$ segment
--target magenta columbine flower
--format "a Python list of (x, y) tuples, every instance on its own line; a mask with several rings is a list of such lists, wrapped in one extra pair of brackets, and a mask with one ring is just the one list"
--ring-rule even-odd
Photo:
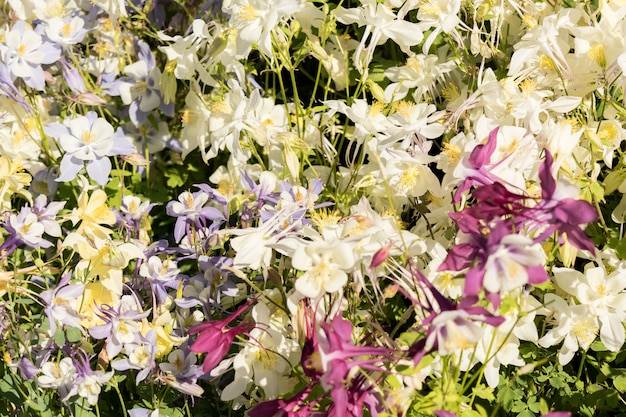
[(253, 323), (243, 323), (237, 326), (231, 328), (225, 327), (237, 317), (255, 301), (250, 300), (238, 308), (234, 313), (222, 320), (216, 321), (211, 320), (191, 327), (188, 331), (189, 334), (199, 333), (199, 335), (191, 346), (190, 350), (197, 353), (207, 353), (202, 369), (204, 373), (211, 371), (224, 357), (228, 352), (232, 343), (237, 335), (247, 332), (253, 327)]
[[(594, 207), (586, 201), (576, 199), (579, 189), (556, 182), (552, 176), (552, 155), (546, 150), (546, 157), (538, 172), (542, 188), (541, 199), (534, 205), (525, 203), (532, 197), (509, 192), (504, 185), (486, 180), (475, 181), (477, 177), (469, 177), (462, 186), (478, 186), (471, 193), (476, 202), (460, 212), (449, 215), (456, 222), (461, 232), (456, 245), (451, 248), (444, 262), (440, 265), (439, 270), (461, 271), (468, 268), (465, 277), (464, 302), (471, 304), (477, 302), (480, 291), (484, 289), (493, 305), (499, 305), (500, 292), (507, 292), (528, 283), (536, 284), (549, 280), (543, 265), (545, 256), (539, 245), (555, 232), (561, 244), (564, 240), (563, 235), (575, 247), (593, 252), (596, 245), (585, 235), (582, 226), (597, 219), (597, 213)], [(490, 135), (489, 141), (472, 156), (477, 168), (480, 172), (479, 165), (485, 162), (495, 145), (495, 139)]]
[(565, 234), (569, 243), (580, 249), (587, 250), (593, 254), (595, 250), (595, 245), (585, 234), (581, 226), (594, 221), (599, 217), (595, 208), (587, 201), (576, 199), (577, 195), (567, 195), (567, 187), (556, 182), (552, 175), (553, 156), (546, 150), (546, 159), (538, 171), (542, 189), (542, 200), (533, 208), (537, 213), (535, 218), (538, 227), (546, 226), (539, 238), (543, 239), (557, 231), (559, 235), (559, 243), (563, 243), (562, 235)]
[(128, 155), (137, 151), (130, 141), (126, 138), (121, 129), (114, 130), (113, 126), (94, 112), (90, 112), (85, 116), (79, 116), (65, 120), (63, 124), (55, 123), (47, 125), (44, 129), (46, 134), (57, 139), (65, 152), (60, 165), (60, 175), (56, 182), (67, 182), (73, 180), (86, 163), (87, 174), (99, 184), (103, 186), (107, 183), (111, 167), (111, 163), (108, 157), (116, 155)]

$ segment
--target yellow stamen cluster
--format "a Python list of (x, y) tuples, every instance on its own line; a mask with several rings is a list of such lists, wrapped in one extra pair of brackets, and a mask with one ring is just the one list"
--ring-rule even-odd
[(522, 22), (527, 28), (531, 29), (537, 26), (539, 24), (538, 23), (535, 17), (529, 14), (525, 14), (522, 18)]
[(587, 51), (587, 55), (589, 59), (593, 62), (598, 64), (602, 68), (606, 68), (606, 57), (604, 51), (604, 46), (599, 43), (592, 47)]
[(594, 318), (587, 318), (586, 320), (580, 321), (575, 324), (572, 328), (572, 332), (576, 337), (579, 341), (586, 345), (588, 345), (595, 340), (599, 329), (595, 322)]
[(442, 95), (446, 100), (451, 101), (458, 99), (460, 96), (460, 91), (457, 85), (456, 84), (450, 83), (445, 86), (442, 90)]
[(459, 161), (461, 154), (461, 150), (458, 145), (444, 142), (443, 144), (443, 148), (442, 150), (445, 155), (451, 162), (455, 163)]
[(412, 113), (415, 106), (414, 103), (408, 102), (403, 100), (394, 104), (394, 110), (405, 118), (407, 119), (411, 118)]
[(334, 210), (329, 210), (325, 208), (321, 208), (323, 209), (315, 210), (311, 215), (311, 221), (320, 231), (327, 227), (338, 224), (341, 219), (341, 216), (338, 211)]

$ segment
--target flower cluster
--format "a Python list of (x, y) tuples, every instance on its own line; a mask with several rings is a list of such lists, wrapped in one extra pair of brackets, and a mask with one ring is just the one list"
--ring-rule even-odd
[(626, 7), (618, 0), (569, 1), (403, 0), (202, 0), (169, 2), (157, 0), (5, 0), (0, 15), (0, 353), (0, 415), (191, 416), (209, 407), (211, 413), (258, 417), (351, 416), (380, 417), (426, 415), (471, 417), (512, 413), (520, 416), (613, 415), (626, 400), (625, 345), (626, 299), (626, 164), (625, 153)]

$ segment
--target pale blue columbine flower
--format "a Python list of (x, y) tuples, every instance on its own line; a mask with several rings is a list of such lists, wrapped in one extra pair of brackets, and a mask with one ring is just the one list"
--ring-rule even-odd
[(65, 153), (60, 165), (60, 177), (55, 181), (64, 182), (73, 180), (86, 162), (88, 175), (100, 185), (106, 185), (111, 168), (111, 163), (108, 157), (116, 155), (128, 155), (136, 152), (135, 148), (119, 127), (116, 131), (110, 123), (93, 112), (89, 112), (86, 116), (80, 116), (70, 119), (66, 119), (63, 124), (55, 123), (47, 125), (44, 129), (46, 134), (57, 139)]
[(164, 103), (160, 90), (161, 70), (156, 66), (156, 62), (148, 44), (144, 42), (139, 42), (138, 47), (138, 54), (139, 60), (125, 67), (123, 72), (127, 75), (119, 79), (109, 85), (109, 95), (119, 95), (122, 99), (123, 103), (129, 106), (128, 110), (130, 119), (135, 126), (139, 126), (145, 123), (150, 112), (158, 108), (165, 114), (169, 116), (173, 116), (174, 106), (174, 102)]
[(42, 65), (55, 63), (60, 57), (60, 50), (53, 44), (49, 42), (44, 42), (42, 36), (36, 32), (23, 21), (17, 21), (8, 33), (5, 34), (4, 42), (0, 42), (0, 56), (1, 60), (6, 66), (12, 79), (21, 78), (27, 85), (40, 91), (43, 91), (45, 86), (44, 71)]
[(68, 47), (82, 42), (89, 30), (85, 26), (85, 20), (81, 17), (77, 16), (64, 18), (56, 16), (48, 20), (45, 31), (47, 36), (54, 42), (65, 47)]
[[(27, 111), (31, 111), (32, 107), (24, 98), (21, 93), (16, 87), (13, 82), (9, 68), (0, 61), (0, 94), (8, 97), (20, 105), (23, 109)], [(0, 58), (2, 55), (0, 51)]]

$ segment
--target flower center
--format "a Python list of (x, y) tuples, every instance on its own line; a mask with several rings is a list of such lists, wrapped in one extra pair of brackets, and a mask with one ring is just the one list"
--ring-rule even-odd
[(90, 131), (86, 131), (82, 133), (81, 137), (81, 141), (86, 145), (88, 145), (94, 142), (95, 138), (95, 135)]
[(415, 167), (411, 167), (405, 170), (404, 170), (399, 179), (397, 187), (400, 192), (405, 193), (409, 192), (416, 184), (419, 177), (419, 170)]
[(249, 23), (253, 21), (257, 18), (257, 12), (252, 5), (245, 5), (240, 8), (236, 18), (238, 24), (245, 24)]
[(589, 318), (585, 320), (577, 322), (572, 328), (572, 332), (580, 342), (581, 342), (585, 345), (588, 345), (595, 340), (598, 331), (598, 327), (595, 323), (593, 318)]

